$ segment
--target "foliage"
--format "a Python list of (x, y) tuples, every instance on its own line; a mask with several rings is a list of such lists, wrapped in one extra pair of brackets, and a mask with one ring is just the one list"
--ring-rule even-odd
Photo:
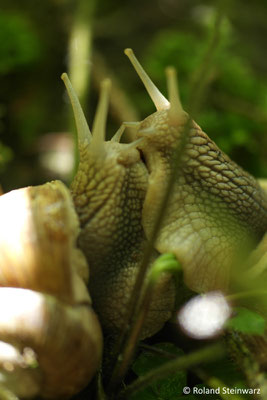
[(3, 168), (4, 170), (5, 165), (13, 158), (13, 153), (11, 149), (7, 146), (0, 142), (0, 172)]
[(235, 311), (236, 315), (227, 322), (227, 327), (245, 334), (258, 335), (263, 335), (266, 329), (266, 320), (262, 316), (255, 312), (242, 307), (236, 307), (234, 311)]
[[(252, 171), (258, 176), (265, 176), (267, 172), (266, 159), (255, 159), (261, 142), (266, 147), (265, 125), (267, 118), (266, 108), (267, 90), (267, 79), (257, 76), (252, 69), (247, 59), (237, 53), (236, 49), (238, 45), (234, 29), (229, 20), (225, 20), (224, 28), (217, 46), (212, 68), (208, 90), (205, 95), (205, 101), (202, 105), (201, 113), (198, 117), (198, 123), (221, 148), (228, 154), (233, 156), (237, 162), (245, 167), (248, 163), (248, 158), (255, 161)], [(177, 67), (179, 75), (179, 84), (183, 103), (187, 105), (190, 82), (194, 81), (194, 76), (200, 65), (206, 48), (212, 25), (210, 20), (208, 25), (204, 25), (201, 31), (190, 31), (164, 30), (159, 32), (150, 43), (145, 60), (146, 69), (153, 72), (155, 81), (160, 82), (160, 87), (165, 87), (165, 77), (163, 73), (166, 66), (171, 64)], [(237, 155), (237, 149), (244, 152), (245, 158)], [(140, 102), (144, 101), (143, 97)]]
[[(186, 371), (178, 371), (168, 378), (163, 378), (145, 389), (130, 397), (130, 400), (180, 400), (184, 399), (183, 388), (189, 388), (191, 394), (186, 395), (186, 399), (194, 399), (203, 398), (203, 394), (193, 393), (193, 388), (198, 389), (207, 389), (212, 388), (211, 383), (198, 383), (197, 379), (193, 385), (190, 381), (190, 377)], [(184, 351), (171, 343), (157, 343), (156, 346), (143, 350), (136, 360), (133, 364), (132, 369), (139, 377), (168, 362), (170, 358), (182, 356)], [(196, 370), (196, 374), (208, 376), (216, 376), (216, 387), (217, 391), (220, 383), (226, 388), (243, 388), (247, 387), (242, 382), (242, 376), (231, 361), (225, 357), (220, 363), (212, 363), (206, 366), (200, 371)], [(208, 397), (213, 400), (218, 400), (218, 394), (209, 393)], [(222, 386), (219, 391), (222, 393)], [(241, 396), (244, 399), (249, 397)]]
[[(61, 98), (64, 89), (60, 79), (61, 72), (67, 69), (68, 54), (67, 39), (70, 35), (75, 12), (75, 4), (68, 0), (39, 2), (37, 8), (33, 0), (24, 0), (23, 5), (17, 0), (2, 5), (5, 11), (0, 14), (0, 56), (0, 78), (2, 90), (0, 101), (5, 110), (1, 132), (3, 145), (10, 147), (16, 155), (9, 167), (9, 171), (23, 169), (27, 166), (29, 154), (27, 148), (37, 142), (39, 136), (49, 131), (61, 131), (66, 128), (68, 122)], [(188, 93), (203, 54), (208, 44), (214, 19), (215, 4), (202, 0), (176, 2), (135, 2), (133, 18), (133, 5), (117, 0), (111, 5), (105, 0), (96, 3), (94, 27), (94, 53), (101, 56), (105, 64), (105, 72), (99, 63), (99, 59), (81, 60), (81, 64), (93, 66), (93, 88), (104, 75), (116, 75), (118, 85), (128, 93), (129, 110), (144, 117), (153, 110), (149, 99), (123, 55), (123, 48), (132, 46), (161, 91), (165, 88), (164, 68), (172, 63), (178, 70), (182, 101), (186, 106)], [(241, 5), (238, 0), (236, 4), (227, 2), (224, 9), (227, 15), (215, 55), (208, 89), (197, 121), (225, 152), (257, 176), (267, 176), (266, 158), (266, 131), (267, 75), (263, 57), (266, 26), (261, 22), (267, 6), (260, 3)], [(10, 174), (8, 185), (3, 174), (1, 180), (8, 188), (23, 185), (20, 174)], [(114, 132), (125, 115), (116, 108), (112, 113), (113, 119), (109, 122)], [(96, 96), (92, 96), (88, 105), (89, 120), (95, 109)], [(34, 168), (27, 168), (28, 183), (35, 181)], [(45, 171), (40, 170), (39, 182), (46, 180)], [(244, 13), (236, 13), (240, 5)], [(121, 109), (127, 108), (125, 102)]]
[(14, 72), (38, 60), (40, 56), (40, 42), (34, 30), (23, 16), (23, 15), (7, 13), (2, 13), (0, 16), (0, 74), (5, 74)]
[[(176, 398), (178, 394), (182, 392), (183, 387), (186, 386), (186, 373), (183, 371), (178, 371), (175, 375), (169, 378), (161, 380), (153, 384), (149, 387), (135, 395), (131, 397), (131, 400), (143, 399), (144, 400), (155, 400), (159, 398), (163, 400), (170, 400)], [(132, 368), (135, 373), (139, 376), (141, 376), (152, 370), (152, 369), (161, 365), (166, 361), (166, 357), (161, 354), (153, 354), (153, 353), (144, 351), (137, 359), (133, 364)], [(170, 343), (158, 343), (155, 347), (165, 352), (169, 353), (173, 355), (179, 356), (184, 354), (183, 350), (178, 348), (174, 345)]]
[[(46, 172), (40, 168), (40, 155), (37, 149), (39, 137), (52, 130), (61, 134), (67, 129), (68, 119), (63, 96), (64, 88), (60, 80), (61, 73), (68, 68), (68, 41), (74, 21), (75, 2), (64, 0), (50, 0), (46, 2), (38, 2), (38, 7), (33, 7), (34, 0), (25, 0), (22, 6), (18, 0), (10, 0), (10, 4), (0, 16), (0, 78), (2, 90), (0, 97), (1, 113), (0, 136), (0, 162), (1, 182), (6, 190), (13, 187), (42, 182), (47, 180)], [(112, 3), (102, 0), (96, 6), (93, 28), (93, 41), (94, 53), (91, 59), (81, 60), (81, 66), (90, 64), (93, 70), (92, 85), (92, 94), (87, 102), (89, 120), (95, 109), (95, 99), (94, 90), (98, 91), (99, 81), (106, 76), (115, 75), (116, 79), (112, 79), (117, 95), (117, 106), (114, 100), (109, 124), (113, 132), (129, 114), (144, 117), (153, 112), (150, 100), (123, 55), (123, 48), (132, 46), (149, 74), (163, 93), (166, 86), (164, 70), (170, 64), (177, 68), (182, 101), (186, 106), (189, 101), (189, 94), (209, 43), (214, 21), (215, 6), (212, 2), (196, 0), (189, 4), (185, 1), (175, 2), (166, 1), (125, 3), (121, 0)], [(197, 120), (200, 125), (222, 149), (246, 169), (258, 176), (267, 176), (267, 138), (266, 131), (267, 111), (267, 64), (262, 55), (267, 31), (265, 21), (259, 26), (253, 12), (264, 15), (267, 5), (263, 3), (244, 5), (247, 15), (237, 12), (234, 4), (228, 7), (222, 31), (214, 54), (208, 85)], [(222, 362), (204, 366), (201, 370), (193, 369), (193, 374), (183, 370), (148, 387), (132, 396), (130, 400), (181, 400), (183, 387), (191, 384), (192, 374), (197, 386), (209, 385), (210, 377), (215, 377), (230, 387), (244, 386), (245, 379), (236, 369), (233, 362), (226, 357)], [(195, 341), (184, 344), (184, 338), (177, 334), (171, 343), (155, 344), (162, 354), (144, 350), (132, 364), (132, 374), (141, 377), (168, 361), (163, 353), (179, 356), (195, 347)], [(237, 307), (235, 316), (228, 321), (226, 327), (231, 335), (234, 330), (247, 335), (262, 335), (267, 323), (260, 315), (245, 308)], [(253, 38), (259, 38), (250, 45), (245, 27), (250, 25)], [(200, 397), (191, 394), (186, 397), (191, 400)], [(170, 340), (168, 331), (164, 340)], [(178, 300), (186, 301), (185, 297)]]

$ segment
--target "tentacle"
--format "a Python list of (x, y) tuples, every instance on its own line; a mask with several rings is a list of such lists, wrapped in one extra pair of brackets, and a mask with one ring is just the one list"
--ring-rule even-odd
[(140, 122), (123, 122), (123, 124), (126, 128), (127, 127), (134, 129), (139, 129), (140, 125), (141, 127), (142, 121), (138, 121)]
[(178, 124), (180, 121), (180, 114), (184, 112), (180, 99), (178, 85), (177, 79), (177, 75), (176, 71), (174, 67), (168, 67), (166, 70), (167, 85), (170, 104), (170, 108), (168, 114), (169, 114), (170, 122), (174, 125)]
[(138, 133), (142, 135), (148, 135), (155, 132), (156, 128), (154, 126), (150, 126), (150, 127), (143, 129), (139, 130)]
[(111, 82), (109, 79), (105, 79), (101, 84), (101, 88), (100, 97), (97, 108), (96, 113), (93, 124), (92, 135), (92, 143), (91, 145), (94, 150), (95, 154), (101, 154), (105, 153), (104, 146), (105, 139), (106, 123), (108, 111), (109, 95), (110, 94)]
[(124, 147), (122, 148), (126, 149), (135, 148), (137, 145), (138, 144), (144, 140), (144, 138), (140, 138), (130, 143), (124, 144), (123, 145)]
[(92, 136), (86, 120), (82, 109), (78, 98), (72, 86), (67, 74), (63, 73), (61, 77), (66, 87), (72, 106), (76, 123), (78, 138), (79, 144), (89, 143), (91, 140)]
[(119, 144), (122, 135), (124, 132), (126, 127), (123, 123), (111, 139), (110, 141), (113, 142), (118, 142)]
[(158, 111), (162, 110), (167, 109), (170, 107), (169, 101), (167, 100), (153, 83), (136, 58), (133, 52), (133, 50), (128, 48), (124, 51), (126, 55), (127, 55), (146, 88), (148, 93), (150, 96), (155, 106)]

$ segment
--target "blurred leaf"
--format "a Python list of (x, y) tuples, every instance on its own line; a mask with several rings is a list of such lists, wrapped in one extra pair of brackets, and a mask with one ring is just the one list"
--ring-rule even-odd
[(239, 382), (243, 379), (243, 375), (241, 373), (233, 363), (233, 362), (227, 358), (225, 359), (220, 361), (220, 363), (215, 363), (207, 364), (205, 367), (205, 372), (210, 376), (215, 376), (226, 384), (231, 387), (237, 386), (237, 382)]
[(0, 16), (0, 74), (5, 74), (13, 71), (18, 68), (38, 60), (40, 53), (40, 43), (33, 29), (30, 25), (25, 17), (21, 14), (1, 13)]
[[(235, 30), (228, 19), (221, 33), (221, 37), (214, 55), (212, 72), (210, 79), (209, 87), (203, 100), (202, 109), (198, 116), (197, 121), (205, 132), (215, 141), (217, 145), (239, 164), (258, 176), (265, 176), (267, 172), (265, 143), (267, 114), (266, 110), (267, 92), (267, 81), (265, 77), (256, 75), (247, 59), (243, 58), (237, 51), (238, 41)], [(182, 31), (168, 29), (160, 31), (153, 39), (145, 60), (145, 69), (153, 73), (152, 78), (164, 93), (166, 85), (166, 79), (163, 72), (167, 65), (173, 65), (178, 69), (179, 86), (182, 102), (185, 106), (188, 98), (190, 85), (202, 61), (213, 24), (209, 23), (194, 30), (192, 28)], [(248, 164), (253, 162), (253, 168)]]
[(266, 327), (266, 322), (264, 318), (255, 312), (242, 307), (236, 307), (235, 310), (237, 313), (237, 315), (229, 320), (226, 325), (226, 327), (233, 329), (246, 334), (250, 334), (263, 335)]
[(12, 160), (13, 156), (13, 152), (12, 151), (9, 147), (5, 145), (1, 142), (0, 143), (0, 170), (1, 170), (5, 167), (8, 162)]
[[(171, 400), (175, 398), (182, 393), (183, 386), (186, 386), (186, 373), (183, 371), (178, 371), (176, 374), (152, 384), (151, 386), (131, 397), (131, 400), (137, 400), (142, 399), (147, 400), (154, 399)], [(133, 371), (139, 376), (141, 376), (147, 373), (170, 360), (163, 355), (145, 351), (137, 358), (132, 367)], [(170, 343), (160, 343), (156, 345), (159, 349), (174, 355), (181, 356), (184, 354), (182, 350), (174, 345)]]

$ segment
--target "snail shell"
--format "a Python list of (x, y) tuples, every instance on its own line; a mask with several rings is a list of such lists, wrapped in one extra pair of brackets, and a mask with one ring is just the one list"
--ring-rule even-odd
[[(28, 368), (30, 382), (34, 379), (35, 384), (22, 384), (17, 378), (14, 386), (14, 375), (7, 373), (0, 349), (0, 361), (6, 378), (5, 385), (18, 395), (27, 398), (39, 394), (46, 398), (68, 398), (86, 386), (99, 367), (102, 353), (102, 334), (98, 320), (91, 306), (91, 300), (85, 286), (89, 273), (85, 258), (74, 245), (79, 232), (79, 222), (72, 203), (70, 193), (63, 183), (56, 181), (35, 187), (29, 187), (13, 191), (0, 197), (0, 215), (1, 219), (0, 244), (0, 303), (5, 304), (0, 313), (0, 340), (12, 346), (17, 356), (8, 362), (20, 377), (22, 367), (19, 360), (27, 348), (33, 352), (36, 362), (36, 367), (33, 374), (32, 368)], [(23, 382), (27, 382), (24, 375)]]

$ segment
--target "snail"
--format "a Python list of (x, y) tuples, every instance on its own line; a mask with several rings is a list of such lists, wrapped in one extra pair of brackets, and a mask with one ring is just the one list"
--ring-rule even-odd
[[(70, 190), (60, 181), (49, 182), (43, 185), (15, 190), (0, 196), (0, 212), (2, 220), (2, 229), (0, 233), (0, 300), (9, 305), (8, 312), (0, 312), (0, 364), (5, 377), (4, 386), (19, 397), (30, 398), (39, 395), (45, 398), (68, 398), (86, 386), (100, 365), (103, 345), (102, 328), (114, 334), (119, 331), (127, 310), (127, 304), (142, 257), (146, 241), (141, 222), (141, 212), (147, 185), (147, 170), (136, 147), (137, 142), (129, 144), (118, 143), (125, 127), (123, 125), (109, 142), (105, 142), (105, 122), (107, 114), (108, 93), (110, 84), (108, 80), (103, 81), (99, 104), (91, 134), (76, 95), (66, 74), (62, 74), (62, 78), (66, 86), (73, 105), (78, 131), (80, 158), (79, 168)], [(174, 287), (171, 276), (164, 276), (159, 283), (157, 292), (162, 292), (162, 297), (155, 294), (147, 321), (142, 332), (143, 337), (150, 336), (161, 328), (165, 321), (170, 318), (175, 296)], [(91, 272), (89, 287), (93, 295), (93, 308), (87, 288), (89, 271), (87, 258)], [(30, 353), (36, 368), (25, 362)], [(4, 355), (5, 345), (11, 352), (9, 359)], [(72, 349), (74, 356), (67, 360)], [(154, 260), (158, 254), (155, 250)]]
[(45, 398), (69, 398), (86, 386), (100, 365), (103, 345), (102, 332), (98, 319), (92, 307), (90, 297), (86, 288), (89, 272), (87, 263), (82, 253), (76, 246), (76, 241), (79, 231), (79, 223), (68, 188), (61, 181), (53, 181), (40, 186), (24, 188), (12, 191), (0, 197), (0, 213), (1, 219), (0, 244), (0, 363), (1, 385), (20, 398), (30, 398), (40, 395)]
[[(127, 144), (118, 142), (124, 130), (123, 124), (110, 141), (105, 141), (105, 125), (110, 84), (109, 80), (103, 81), (99, 104), (91, 134), (78, 100), (67, 76), (63, 75), (63, 79), (71, 99), (76, 121), (79, 141), (79, 149), (80, 159), (78, 171), (71, 185), (71, 192), (73, 200), (81, 225), (81, 229), (78, 239), (78, 244), (85, 255), (90, 266), (90, 278), (89, 287), (93, 300), (94, 307), (99, 317), (104, 331), (114, 335), (119, 332), (124, 322), (128, 303), (138, 270), (142, 260), (146, 240), (141, 221), (143, 204), (147, 188), (148, 172), (136, 147), (140, 140)], [(142, 331), (142, 337), (150, 336), (159, 330), (170, 317), (174, 306), (175, 294), (174, 284), (170, 276), (165, 275), (160, 281), (153, 298), (147, 318)], [(152, 261), (156, 258), (158, 254), (155, 250)]]
[[(49, 182), (43, 185), (15, 190), (0, 197), (0, 209), (2, 229), (0, 233), (0, 304), (10, 304), (8, 314), (0, 310), (0, 366), (6, 388), (11, 388), (18, 397), (31, 398), (37, 395), (47, 398), (68, 398), (86, 386), (100, 365), (102, 353), (102, 333), (116, 335), (120, 332), (127, 310), (127, 305), (142, 258), (144, 249), (151, 236), (153, 224), (170, 175), (172, 155), (187, 123), (190, 127), (178, 175), (150, 263), (161, 253), (173, 252), (183, 267), (185, 284), (192, 290), (200, 292), (216, 289), (226, 290), (229, 285), (229, 270), (242, 249), (251, 252), (262, 239), (267, 229), (267, 193), (254, 178), (227, 157), (188, 115), (182, 108), (173, 70), (169, 70), (167, 77), (170, 97), (170, 102), (159, 92), (144, 71), (131, 50), (127, 48), (126, 53), (139, 74), (157, 108), (156, 112), (136, 124), (136, 140), (128, 144), (119, 142), (126, 125), (122, 125), (109, 142), (104, 139), (110, 87), (109, 79), (102, 83), (100, 98), (91, 133), (76, 95), (66, 74), (62, 76), (72, 104), (77, 127), (80, 158), (78, 171), (69, 189), (60, 181)], [(175, 285), (170, 275), (166, 274), (159, 281), (141, 335), (143, 339), (156, 333), (171, 316), (175, 300)], [(266, 246), (258, 245), (258, 261)]]
[(240, 257), (243, 261), (261, 240), (267, 230), (267, 191), (256, 180), (228, 157), (216, 145), (187, 114), (183, 109), (180, 100), (174, 70), (170, 69), (166, 72), (170, 98), (169, 101), (162, 95), (144, 71), (131, 49), (126, 49), (125, 52), (139, 75), (156, 107), (157, 111), (139, 124), (135, 138), (144, 139), (138, 144), (138, 148), (142, 153), (149, 171), (148, 186), (142, 213), (142, 222), (147, 238), (150, 238), (153, 225), (163, 195), (166, 188), (172, 166), (172, 155), (180, 140), (187, 123), (189, 124), (188, 135), (181, 162), (170, 200), (155, 247), (160, 253), (173, 252), (183, 267), (185, 284), (194, 291), (201, 292), (218, 289), (225, 290), (229, 289), (230, 272)]

